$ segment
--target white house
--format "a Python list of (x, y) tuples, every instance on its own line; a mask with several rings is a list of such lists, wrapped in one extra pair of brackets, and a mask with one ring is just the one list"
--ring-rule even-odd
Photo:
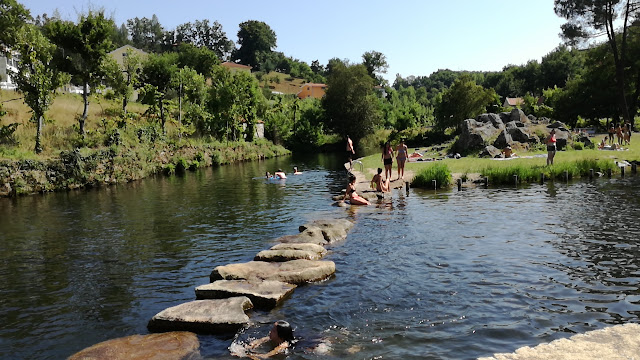
[(0, 54), (0, 89), (16, 90), (16, 85), (12, 78), (12, 74), (18, 72), (17, 66), (20, 60), (20, 54), (14, 51), (10, 51), (12, 57), (8, 57), (3, 54)]

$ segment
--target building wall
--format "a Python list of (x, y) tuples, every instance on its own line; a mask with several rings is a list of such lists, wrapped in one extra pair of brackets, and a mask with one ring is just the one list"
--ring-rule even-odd
[(300, 99), (304, 99), (309, 97), (313, 97), (318, 99), (322, 98), (325, 94), (326, 85), (322, 84), (305, 84), (301, 86), (301, 91), (297, 94)]

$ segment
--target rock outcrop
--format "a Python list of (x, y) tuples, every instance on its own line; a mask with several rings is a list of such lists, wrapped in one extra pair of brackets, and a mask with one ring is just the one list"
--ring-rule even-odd
[(199, 286), (195, 289), (196, 299), (222, 299), (241, 296), (247, 296), (256, 308), (269, 310), (281, 304), (294, 290), (298, 286), (278, 281), (272, 281), (224, 280), (219, 280), (209, 284)]
[(113, 339), (96, 344), (81, 351), (69, 357), (68, 360), (145, 360), (151, 359), (160, 360), (200, 359), (199, 347), (200, 345), (196, 334), (189, 332), (168, 332), (163, 334), (134, 335), (121, 338)]
[(232, 334), (249, 323), (249, 318), (244, 312), (253, 307), (253, 303), (245, 296), (216, 300), (198, 300), (181, 304), (173, 307), (168, 308), (155, 315), (148, 323), (147, 328), (152, 332), (175, 331), (189, 331), (197, 333), (226, 334)]

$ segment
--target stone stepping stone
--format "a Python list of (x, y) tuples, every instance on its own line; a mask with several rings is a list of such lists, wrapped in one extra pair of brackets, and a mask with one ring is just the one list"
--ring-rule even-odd
[(215, 300), (198, 300), (181, 304), (173, 307), (168, 308), (155, 315), (148, 323), (147, 328), (152, 332), (175, 331), (190, 331), (198, 333), (225, 334), (233, 333), (250, 322), (245, 310), (252, 308), (253, 304), (246, 296), (232, 298)]
[(210, 276), (211, 283), (218, 280), (249, 280), (253, 279), (264, 280), (274, 280), (298, 285), (311, 282), (323, 280), (335, 273), (335, 263), (331, 261), (323, 261), (299, 259), (285, 262), (269, 262), (255, 261), (225, 265), (216, 267), (212, 272)]
[(198, 286), (195, 290), (197, 299), (219, 299), (240, 296), (245, 296), (249, 298), (256, 308), (268, 310), (274, 308), (282, 303), (294, 290), (297, 286), (292, 284), (276, 281), (223, 280), (219, 280), (209, 284)]
[(271, 249), (262, 251), (257, 254), (254, 259), (256, 261), (279, 262), (301, 259), (314, 260), (320, 260), (327, 252), (325, 248), (317, 244), (305, 243), (284, 243), (273, 246)]
[(298, 231), (303, 232), (313, 229), (319, 229), (323, 235), (324, 239), (329, 242), (345, 240), (348, 233), (354, 225), (354, 223), (345, 219), (327, 219), (323, 220), (317, 220), (300, 226)]
[(196, 334), (189, 332), (167, 332), (169, 333), (142, 335), (134, 335), (110, 340), (99, 343), (80, 351), (67, 359), (70, 360), (117, 360), (121, 359), (134, 360), (146, 360), (150, 359), (159, 360), (191, 359), (200, 358), (199, 346), (200, 345)]
[(282, 243), (309, 243), (324, 246), (328, 244), (328, 242), (325, 238), (320, 228), (314, 227), (305, 230), (300, 233), (296, 235), (285, 235), (275, 240)]

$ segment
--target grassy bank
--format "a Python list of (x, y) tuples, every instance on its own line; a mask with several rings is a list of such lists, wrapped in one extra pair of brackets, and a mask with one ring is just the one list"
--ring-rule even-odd
[[(488, 176), (491, 184), (514, 184), (514, 175), (518, 175), (518, 182), (534, 182), (539, 180), (542, 172), (546, 179), (564, 179), (566, 170), (570, 178), (588, 177), (590, 169), (604, 173), (610, 168), (615, 175), (620, 172), (617, 161), (626, 161), (640, 160), (640, 148), (639, 137), (637, 133), (632, 136), (632, 144), (625, 147), (626, 151), (609, 151), (593, 149), (576, 150), (572, 149), (557, 152), (553, 166), (546, 166), (546, 152), (541, 151), (525, 152), (518, 152), (519, 158), (508, 160), (496, 160), (488, 158), (466, 157), (458, 159), (444, 158), (444, 145), (427, 148), (422, 147), (417, 150), (428, 159), (435, 159), (439, 161), (408, 162), (404, 168), (416, 174), (416, 178), (427, 187), (431, 187), (434, 178), (440, 185), (443, 169), (429, 169), (435, 165), (444, 166), (452, 175), (449, 185), (454, 184), (457, 178), (474, 178)], [(362, 158), (363, 166), (370, 172), (382, 166), (381, 153)], [(605, 134), (592, 137), (594, 142), (599, 142)], [(410, 148), (409, 153), (413, 152), (416, 148)], [(396, 170), (396, 163), (394, 162), (394, 175)], [(530, 157), (536, 155), (543, 157)]]

